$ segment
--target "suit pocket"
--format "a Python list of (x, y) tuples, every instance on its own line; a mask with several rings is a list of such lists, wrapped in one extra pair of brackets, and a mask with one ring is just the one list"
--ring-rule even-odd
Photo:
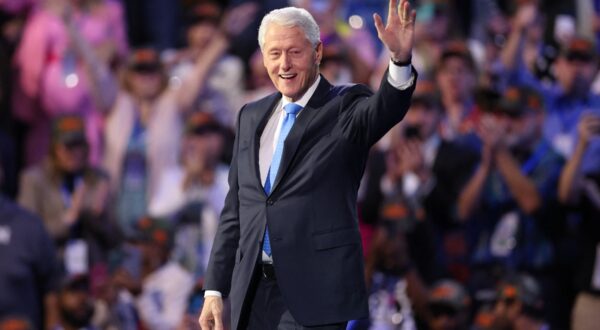
[(358, 244), (360, 241), (360, 235), (356, 228), (348, 228), (344, 229), (338, 230), (332, 232), (324, 233), (313, 235), (314, 246), (316, 250), (324, 250), (338, 247), (348, 245)]

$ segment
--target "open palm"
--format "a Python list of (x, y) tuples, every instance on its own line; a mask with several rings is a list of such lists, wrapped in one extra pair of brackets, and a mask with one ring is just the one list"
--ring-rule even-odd
[(416, 13), (411, 7), (408, 0), (400, 0), (400, 5), (398, 5), (398, 0), (390, 0), (389, 5), (389, 11), (387, 24), (385, 26), (381, 17), (376, 13), (373, 15), (378, 36), (390, 52), (394, 61), (401, 62), (406, 62), (410, 60), (411, 55), (414, 42), (414, 28)]

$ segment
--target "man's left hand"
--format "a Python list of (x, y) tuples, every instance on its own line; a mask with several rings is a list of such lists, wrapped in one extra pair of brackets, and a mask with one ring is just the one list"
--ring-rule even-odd
[(398, 5), (398, 0), (390, 0), (389, 5), (389, 11), (387, 25), (384, 26), (382, 18), (376, 13), (373, 16), (378, 34), (378, 36), (391, 53), (392, 60), (396, 62), (409, 62), (411, 58), (412, 50), (414, 42), (414, 28), (416, 15), (416, 11), (412, 10), (408, 0), (400, 0), (400, 5)]

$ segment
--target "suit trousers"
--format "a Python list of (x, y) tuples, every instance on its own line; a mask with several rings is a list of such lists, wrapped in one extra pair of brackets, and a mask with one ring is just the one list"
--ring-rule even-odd
[[(240, 321), (239, 329), (252, 330), (346, 330), (347, 322), (317, 326), (303, 326), (297, 323), (286, 306), (277, 282), (272, 266), (263, 267), (260, 263), (255, 269), (248, 293), (245, 299)], [(310, 305), (312, 297), (306, 296), (306, 303)]]

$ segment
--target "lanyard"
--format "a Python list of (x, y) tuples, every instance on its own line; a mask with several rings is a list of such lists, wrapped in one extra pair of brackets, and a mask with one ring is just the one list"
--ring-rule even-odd
[(521, 167), (522, 172), (526, 174), (530, 174), (533, 170), (540, 162), (543, 156), (545, 155), (549, 148), (548, 149), (548, 144), (544, 142), (540, 142), (537, 147), (535, 151), (531, 156)]

